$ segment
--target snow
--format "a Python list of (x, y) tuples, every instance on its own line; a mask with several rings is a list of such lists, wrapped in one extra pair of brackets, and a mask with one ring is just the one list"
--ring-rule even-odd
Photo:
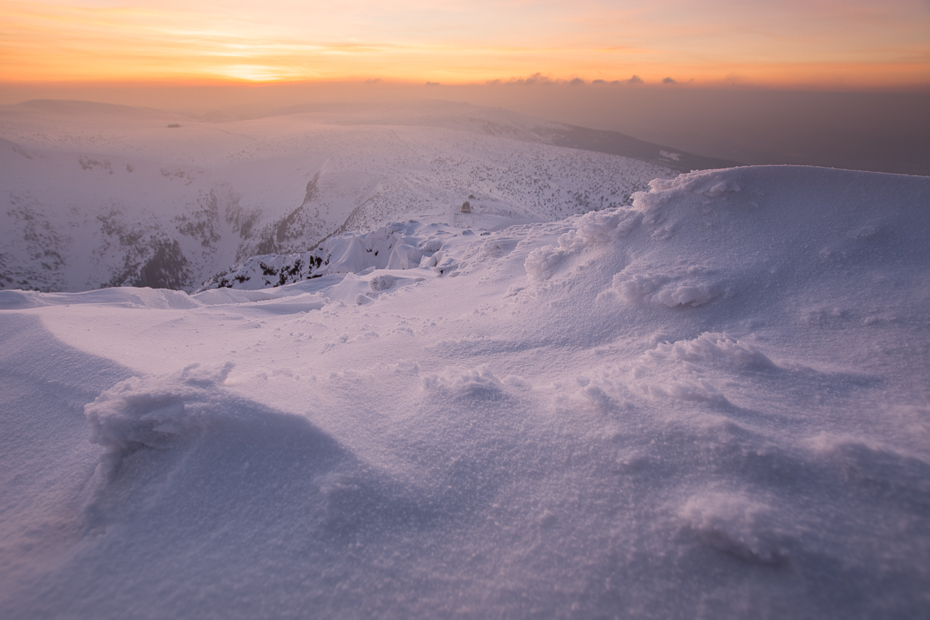
[(0, 617), (432, 618), (923, 617), (930, 615), (930, 251), (930, 179), (803, 167), (745, 167), (655, 180), (626, 206), (490, 230), (449, 221), (409, 221), (331, 235), (316, 250), (321, 265), (287, 274), (288, 283), (261, 283), (259, 261), (278, 271), (310, 253), (260, 256), (237, 267), (255, 278), (195, 293), (127, 287), (75, 293), (0, 290), (0, 489)]
[[(341, 231), (369, 232), (404, 219), (491, 228), (552, 219), (623, 204), (654, 178), (675, 175), (668, 165), (549, 144), (542, 138), (562, 126), (500, 110), (435, 102), (333, 111), (296, 111), (255, 118), (219, 121), (154, 110), (70, 101), (34, 101), (0, 108), (0, 288), (74, 292), (109, 286), (146, 286), (194, 291), (214, 275), (256, 255), (301, 253)], [(450, 216), (471, 195), (474, 213)]]

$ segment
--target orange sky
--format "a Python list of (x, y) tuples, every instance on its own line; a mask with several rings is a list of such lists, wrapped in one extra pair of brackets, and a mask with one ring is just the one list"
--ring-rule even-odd
[(519, 79), (538, 74), (554, 80), (628, 80), (635, 74), (648, 84), (671, 78), (679, 84), (710, 85), (732, 83), (772, 86), (844, 88), (907, 88), (930, 86), (930, 0), (840, 0), (661, 0), (646, 2), (579, 0), (399, 0), (388, 3), (366, 0), (321, 2), (297, 0), (0, 0), (0, 82), (47, 81), (245, 80), (249, 81), (386, 79), (418, 82), (465, 83)]

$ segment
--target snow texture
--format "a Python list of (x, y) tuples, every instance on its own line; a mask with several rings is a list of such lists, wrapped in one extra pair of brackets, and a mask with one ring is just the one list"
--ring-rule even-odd
[(930, 179), (801, 167), (746, 167), (657, 179), (624, 206), (501, 228), (417, 220), (331, 235), (312, 252), (258, 256), (199, 293), (128, 287), (76, 293), (0, 290), (0, 618), (617, 618), (917, 618), (930, 616), (930, 212)]

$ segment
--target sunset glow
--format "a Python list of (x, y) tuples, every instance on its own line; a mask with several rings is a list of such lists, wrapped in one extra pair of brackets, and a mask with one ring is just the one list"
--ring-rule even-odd
[(736, 83), (773, 86), (880, 87), (915, 87), (930, 85), (930, 5), (924, 0), (752, 3), (723, 0), (642, 2), (462, 1), (429, 2), (414, 0), (385, 4), (362, 1), (324, 3), (284, 0), (182, 3), (176, 0), (29, 0), (0, 1), (0, 75), (3, 82), (156, 80), (241, 81), (253, 82), (380, 79), (451, 84), (517, 80), (538, 74), (552, 80), (628, 81), (634, 74), (645, 82), (707, 85)]

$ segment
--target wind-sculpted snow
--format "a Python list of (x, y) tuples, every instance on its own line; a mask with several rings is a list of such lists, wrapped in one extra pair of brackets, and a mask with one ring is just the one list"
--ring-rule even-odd
[(90, 440), (107, 448), (109, 453), (121, 456), (141, 448), (165, 449), (176, 439), (205, 430), (211, 423), (211, 412), (240, 408), (225, 402), (216, 400), (210, 392), (228, 376), (233, 365), (227, 364), (215, 372), (204, 371), (193, 365), (185, 368), (169, 386), (146, 386), (144, 382), (136, 378), (121, 383), (104, 393), (91, 404), (85, 407), (85, 414), (93, 432)]
[(614, 618), (916, 618), (930, 616), (930, 413), (926, 380), (930, 373), (930, 181), (924, 178), (793, 167), (750, 167), (659, 178), (625, 206), (503, 228), (410, 221), (332, 235), (311, 252), (261, 255), (199, 293), (121, 287), (73, 294), (0, 290), (0, 490), (9, 500), (0, 507), (0, 612), (2, 618), (67, 617)]

